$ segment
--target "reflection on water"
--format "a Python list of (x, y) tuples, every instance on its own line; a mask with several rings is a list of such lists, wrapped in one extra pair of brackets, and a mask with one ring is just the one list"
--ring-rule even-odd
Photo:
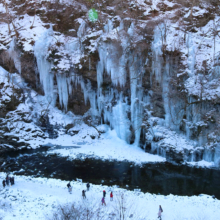
[(76, 178), (81, 179), (85, 182), (89, 182), (94, 184), (117, 185), (132, 190), (137, 188), (144, 192), (166, 194), (187, 195), (197, 195), (202, 193), (211, 195), (215, 195), (220, 200), (220, 170), (214, 169), (205, 169), (179, 165), (175, 165), (168, 163), (164, 163), (146, 164), (141, 167), (128, 162), (106, 161), (92, 159), (78, 160), (71, 161), (63, 157), (58, 157), (55, 155), (46, 155), (47, 148), (38, 150), (31, 150), (20, 152), (13, 152), (4, 156), (5, 164), (2, 171), (15, 171), (15, 174), (30, 175), (37, 177), (48, 177), (58, 178), (64, 180), (76, 180)]

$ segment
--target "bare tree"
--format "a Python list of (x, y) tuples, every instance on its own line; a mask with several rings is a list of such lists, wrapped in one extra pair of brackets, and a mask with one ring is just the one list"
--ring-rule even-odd
[(55, 212), (53, 213), (52, 218), (48, 218), (51, 220), (104, 220), (105, 215), (106, 217), (106, 212), (102, 210), (101, 211), (101, 206), (96, 207), (95, 200), (94, 203), (90, 201), (83, 201), (83, 203), (74, 203), (70, 204), (58, 205), (58, 206)]
[(6, 12), (7, 18), (8, 27), (9, 35), (11, 34), (10, 24), (12, 24), (14, 32), (15, 32), (15, 35), (18, 39), (19, 35), (19, 34), (14, 22), (14, 19), (10, 12), (8, 5), (9, 4), (5, 1), (7, 0), (2, 0), (2, 2), (4, 6)]
[(112, 216), (114, 220), (114, 216), (117, 220), (125, 220), (129, 218), (131, 215), (132, 217), (134, 213), (129, 216), (130, 212), (131, 212), (131, 208), (128, 204), (128, 200), (126, 198), (125, 194), (123, 192), (119, 192), (115, 197), (115, 204), (113, 205), (114, 209), (114, 212), (116, 213), (112, 213)]
[(34, 16), (33, 21), (30, 27), (31, 30), (34, 26), (35, 19), (36, 15), (36, 1), (38, 0), (34, 0)]

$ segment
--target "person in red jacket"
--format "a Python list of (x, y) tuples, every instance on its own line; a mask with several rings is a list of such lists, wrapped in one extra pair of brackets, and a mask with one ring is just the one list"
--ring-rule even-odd
[(110, 201), (113, 201), (113, 193), (111, 191), (110, 196)]
[(103, 206), (103, 203), (106, 207), (105, 198), (104, 196), (101, 201)]
[(103, 190), (103, 195), (104, 199), (106, 195), (106, 191), (104, 190)]

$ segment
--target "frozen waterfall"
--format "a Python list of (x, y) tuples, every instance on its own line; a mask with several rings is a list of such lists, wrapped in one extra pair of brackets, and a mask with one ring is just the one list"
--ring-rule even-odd
[[(130, 49), (132, 43), (131, 39), (135, 32), (135, 25), (133, 21), (126, 32), (122, 20), (119, 27), (114, 28), (113, 22), (110, 19), (104, 28), (103, 36), (97, 45), (97, 49), (99, 60), (96, 64), (97, 88), (90, 79), (85, 78), (73, 69), (68, 72), (63, 72), (56, 73), (55, 79), (51, 69), (52, 63), (48, 61), (48, 50), (54, 43), (53, 32), (52, 28), (46, 31), (39, 40), (35, 42), (34, 52), (37, 62), (41, 82), (46, 96), (49, 102), (55, 103), (57, 95), (59, 96), (59, 103), (62, 108), (68, 111), (68, 105), (69, 95), (73, 95), (75, 88), (80, 88), (84, 96), (84, 103), (90, 105), (90, 109), (88, 113), (93, 119), (97, 119), (102, 123), (107, 124), (116, 131), (118, 137), (129, 143), (134, 143), (135, 146), (139, 146), (144, 115), (146, 116), (144, 123), (151, 117), (151, 111), (145, 107), (152, 105), (154, 92), (159, 98), (163, 116), (158, 119), (157, 125), (170, 130), (175, 133), (185, 135), (187, 141), (191, 141), (196, 132), (200, 132), (196, 140), (193, 140), (192, 148), (185, 159), (191, 161), (202, 159), (219, 163), (219, 146), (214, 149), (204, 148), (200, 156), (198, 146), (207, 141), (207, 134), (203, 128), (205, 126), (202, 122), (202, 114), (208, 111), (209, 107), (207, 104), (192, 104), (195, 100), (191, 97), (187, 97), (188, 107), (182, 98), (175, 93), (175, 87), (170, 85), (171, 79), (176, 79), (178, 64), (178, 57), (173, 56), (168, 54), (164, 55), (164, 45), (166, 44), (165, 27), (163, 23), (155, 27), (154, 38), (151, 44), (151, 58), (143, 57), (141, 50)], [(74, 63), (75, 58), (84, 56), (83, 40), (86, 32), (86, 23), (82, 21), (77, 33), (77, 37), (73, 38), (64, 44), (65, 51), (68, 51), (73, 66), (80, 63)], [(188, 35), (187, 38), (188, 57), (187, 64), (189, 75), (194, 74), (195, 56), (192, 40), (192, 36)], [(162, 147), (158, 144), (160, 137), (157, 141), (152, 133), (147, 141), (151, 142), (151, 151), (167, 157), (166, 146)], [(144, 89), (144, 80), (149, 80), (149, 90)], [(106, 39), (111, 37), (111, 35), (118, 36), (120, 39), (111, 41)], [(89, 58), (88, 71), (91, 71), (93, 67)], [(146, 77), (146, 68), (151, 69)], [(153, 124), (150, 129), (155, 129)], [(182, 130), (179, 129), (181, 124)], [(56, 79), (56, 87), (54, 84)]]

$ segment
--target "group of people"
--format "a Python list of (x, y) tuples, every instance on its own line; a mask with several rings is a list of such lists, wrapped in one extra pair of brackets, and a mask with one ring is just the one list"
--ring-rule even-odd
[[(106, 191), (104, 189), (103, 192), (103, 196), (101, 201), (103, 206), (104, 204), (106, 207), (105, 199), (106, 195)], [(113, 201), (113, 193), (111, 190), (110, 195), (110, 201)]]
[[(101, 201), (102, 205), (105, 205), (106, 206), (105, 198), (106, 196), (106, 192), (107, 191), (103, 190), (103, 196)], [(161, 206), (162, 205), (159, 205), (159, 209), (158, 216), (159, 219), (162, 220), (162, 214), (163, 210)], [(72, 187), (70, 183), (70, 181), (67, 185), (69, 193), (71, 194), (72, 192)], [(86, 199), (86, 190), (82, 190), (82, 198), (85, 199)], [(110, 195), (110, 201), (113, 201), (113, 193), (111, 190)], [(89, 191), (90, 187), (90, 185), (87, 181), (86, 188), (87, 186), (87, 191)]]
[(8, 173), (6, 177), (2, 182), (3, 187), (4, 189), (7, 184), (7, 186), (11, 185), (11, 186), (15, 184), (14, 177), (12, 176), (11, 178)]
[[(103, 191), (103, 196), (101, 201), (102, 203), (102, 205), (106, 205), (105, 200), (106, 195), (106, 191), (104, 189)], [(72, 193), (72, 187), (70, 183), (70, 181), (67, 185), (68, 191), (71, 195)], [(86, 199), (86, 190), (82, 190), (82, 198), (85, 199)], [(86, 188), (87, 186), (87, 191), (89, 191), (90, 187), (89, 181), (88, 183), (87, 181)], [(113, 192), (111, 192), (110, 195), (110, 201), (113, 201)]]

